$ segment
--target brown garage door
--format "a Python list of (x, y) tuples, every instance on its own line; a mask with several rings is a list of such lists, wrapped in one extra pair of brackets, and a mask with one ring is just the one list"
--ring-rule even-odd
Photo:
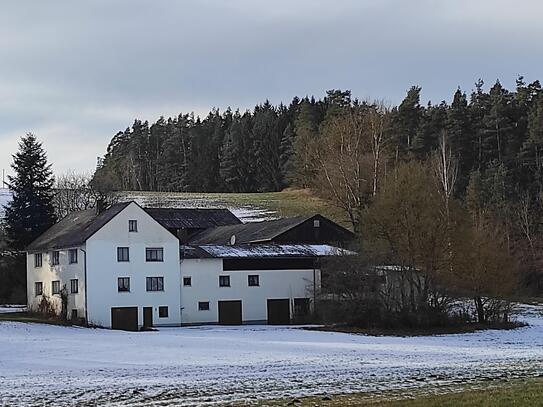
[(273, 325), (286, 325), (290, 323), (290, 314), (289, 299), (267, 299), (267, 308), (268, 324)]
[(115, 308), (111, 308), (111, 325), (112, 329), (124, 330), (131, 331), (138, 331), (138, 307), (117, 307)]
[(242, 322), (242, 303), (239, 299), (235, 301), (218, 301), (219, 320), (219, 324), (224, 325), (240, 325)]

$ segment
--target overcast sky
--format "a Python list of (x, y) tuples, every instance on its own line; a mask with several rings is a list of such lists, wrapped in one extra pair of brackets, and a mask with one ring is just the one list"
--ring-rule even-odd
[(320, 98), (328, 88), (351, 89), (355, 97), (384, 99), (393, 105), (399, 103), (410, 85), (422, 85), (424, 102), (449, 100), (458, 85), (469, 93), (478, 77), (489, 84), (498, 78), (510, 88), (519, 74), (528, 80), (543, 79), (543, 0), (328, 0), (273, 0), (183, 1), (165, 0), (41, 1), (3, 0), (0, 5), (0, 165), (7, 170), (19, 138), (27, 132), (34, 132), (43, 143), (57, 175), (71, 169), (79, 171), (93, 170), (98, 155), (103, 155), (111, 137), (131, 124), (135, 117), (154, 121), (161, 115), (168, 116), (193, 111), (203, 115), (213, 107), (250, 108), (268, 98), (272, 103), (289, 102), (294, 96), (314, 95)]

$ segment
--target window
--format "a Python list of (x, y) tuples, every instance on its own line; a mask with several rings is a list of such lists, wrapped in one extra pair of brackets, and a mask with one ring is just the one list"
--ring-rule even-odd
[(210, 308), (209, 303), (210, 302), (198, 302), (198, 310), (201, 311), (209, 311)]
[(146, 261), (149, 262), (163, 262), (163, 248), (146, 248)]
[(129, 248), (127, 247), (117, 247), (117, 261), (120, 262), (129, 262)]
[(71, 279), (70, 282), (70, 291), (73, 295), (74, 294), (78, 293), (78, 279)]
[(159, 309), (159, 317), (162, 318), (167, 318), (168, 316), (168, 307), (166, 306), (160, 306)]
[(119, 277), (118, 280), (118, 292), (129, 292), (130, 290), (130, 278), (128, 277)]
[(137, 220), (129, 220), (129, 232), (136, 232), (138, 231), (137, 226)]
[(38, 296), (43, 294), (43, 283), (41, 282), (35, 282), (35, 296)]
[(186, 286), (191, 286), (191, 277), (183, 277), (183, 285)]
[(35, 253), (34, 256), (34, 267), (37, 268), (42, 267), (42, 253)]
[(69, 252), (69, 263), (72, 264), (78, 263), (78, 250), (76, 249), (70, 249)]
[(259, 286), (259, 275), (248, 275), (248, 286)]
[(59, 265), (60, 261), (59, 262), (60, 256), (60, 252), (58, 251), (53, 251), (52, 253), (52, 257), (51, 261), (52, 265)]
[(315, 228), (319, 228), (320, 226), (320, 220), (316, 219), (313, 222), (314, 229)]
[(222, 287), (230, 287), (230, 276), (226, 275), (228, 276), (219, 276), (219, 286)]
[(56, 281), (52, 281), (52, 293), (53, 295), (57, 295), (60, 294), (60, 280), (54, 280)]
[(146, 290), (149, 291), (164, 291), (164, 286), (163, 277), (147, 277), (146, 280)]

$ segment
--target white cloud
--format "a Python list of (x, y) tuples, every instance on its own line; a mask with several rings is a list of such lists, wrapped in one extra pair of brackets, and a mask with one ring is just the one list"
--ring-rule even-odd
[(93, 167), (96, 155), (103, 154), (112, 135), (130, 125), (134, 118), (154, 120), (159, 116), (194, 111), (203, 115), (212, 107), (249, 108), (267, 98), (274, 103), (289, 102), (294, 95), (321, 95), (330, 88), (349, 88), (360, 98), (383, 98), (398, 104), (409, 86), (416, 84), (423, 86), (423, 96), (437, 102), (450, 97), (458, 85), (468, 91), (480, 76), (489, 83), (498, 78), (511, 87), (517, 74), (524, 74), (528, 80), (537, 79), (543, 65), (541, 47), (543, 2), (531, 0), (485, 0), (473, 1), (403, 0), (327, 1), (323, 0), (277, 1), (252, 0), (212, 1), (131, 0), (79, 2), (56, 0), (45, 2), (36, 0), (25, 2), (3, 2), (0, 7), (0, 158), (3, 168), (17, 146), (16, 137), (33, 130), (45, 143), (57, 171), (74, 166), (83, 171)]

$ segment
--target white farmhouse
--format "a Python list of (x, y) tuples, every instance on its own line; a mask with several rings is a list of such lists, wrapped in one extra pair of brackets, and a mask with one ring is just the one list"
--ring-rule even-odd
[(312, 309), (315, 292), (320, 288), (319, 258), (347, 254), (340, 246), (352, 238), (351, 232), (319, 215), (244, 224), (227, 209), (191, 209), (143, 208), (134, 202), (114, 204), (100, 213), (90, 210), (72, 213), (44, 233), (27, 247), (27, 285), (28, 305), (33, 310), (66, 312), (67, 318), (92, 325), (121, 329), (136, 330), (144, 327), (210, 323), (228, 324), (257, 323), (287, 324), (294, 320), (303, 320)]

